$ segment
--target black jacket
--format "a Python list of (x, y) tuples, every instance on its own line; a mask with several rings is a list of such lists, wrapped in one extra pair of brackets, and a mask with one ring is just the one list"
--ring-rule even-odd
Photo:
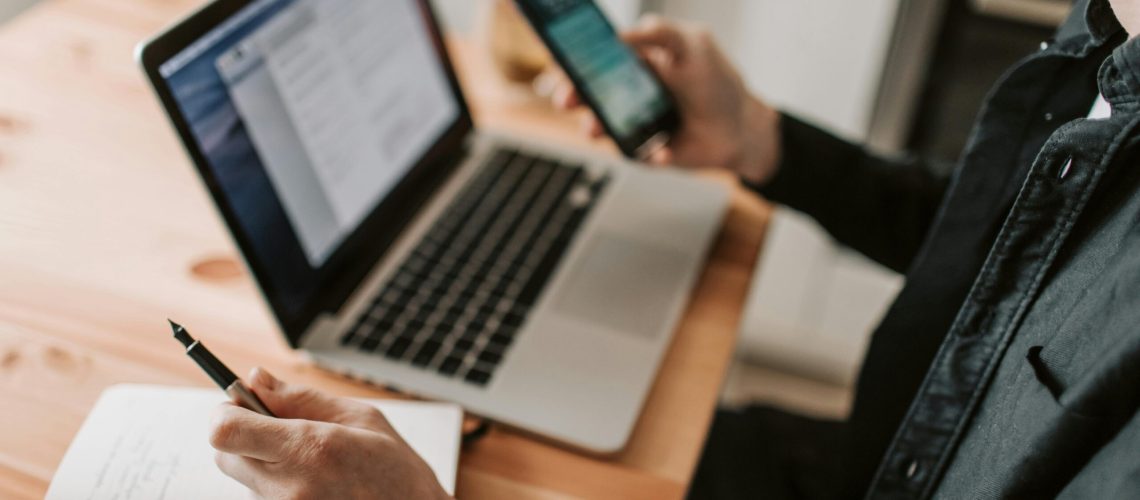
[[(787, 116), (783, 119), (784, 160), (776, 177), (758, 192), (810, 214), (842, 242), (907, 275), (906, 285), (874, 334), (860, 378), (843, 448), (843, 496), (879, 498), (1054, 498), (1140, 498), (1140, 222), (1140, 40), (1128, 40), (1104, 0), (1080, 0), (1053, 43), (1023, 60), (1005, 75), (987, 99), (969, 143), (952, 176), (941, 176), (918, 159), (883, 159)], [(1113, 108), (1110, 120), (1085, 120), (1097, 95), (1097, 83)]]

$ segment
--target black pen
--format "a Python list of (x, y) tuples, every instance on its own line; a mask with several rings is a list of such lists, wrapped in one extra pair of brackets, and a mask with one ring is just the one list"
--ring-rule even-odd
[(193, 359), (234, 402), (246, 408), (267, 416), (276, 417), (253, 392), (249, 390), (237, 376), (219, 360), (199, 341), (192, 338), (182, 326), (168, 319), (176, 339), (180, 341), (186, 348), (186, 354)]

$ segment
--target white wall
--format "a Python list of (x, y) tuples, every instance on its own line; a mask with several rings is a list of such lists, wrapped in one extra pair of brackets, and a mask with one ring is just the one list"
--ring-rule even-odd
[[(668, 16), (696, 20), (711, 26), (754, 90), (780, 106), (823, 125), (848, 138), (862, 140), (866, 138), (900, 0), (597, 0), (618, 24), (627, 25), (636, 20), (643, 6), (660, 9)], [(484, 5), (493, 0), (434, 0), (447, 26), (461, 33), (475, 33)]]
[(613, 22), (620, 26), (631, 26), (640, 16), (643, 4), (642, 0), (597, 0), (600, 5), (606, 10)]
[[(443, 19), (448, 28), (461, 33), (474, 33), (479, 21), (484, 4), (491, 2), (493, 0), (433, 0)], [(618, 25), (630, 25), (638, 16), (641, 5), (641, 0), (598, 0), (598, 2)]]
[[(696, 20), (708, 24), (741, 70), (752, 89), (776, 104), (853, 140), (866, 140), (901, 0), (658, 0), (666, 16)], [(814, 221), (788, 210), (777, 211), (762, 252), (743, 319), (737, 355), (747, 366), (755, 364), (779, 367), (846, 387), (854, 381), (871, 331), (903, 282), (901, 276), (841, 249)]]
[(866, 138), (883, 67), (886, 57), (900, 0), (714, 0), (660, 0), (664, 13), (669, 16), (696, 20), (712, 26), (718, 38), (741, 68), (751, 87), (774, 103), (831, 128), (842, 135), (861, 140)]

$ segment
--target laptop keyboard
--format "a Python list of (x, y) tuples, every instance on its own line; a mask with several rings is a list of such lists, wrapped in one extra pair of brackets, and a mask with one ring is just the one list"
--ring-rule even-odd
[(342, 339), (342, 344), (483, 387), (490, 382), (538, 297), (610, 178), (592, 175), (580, 165), (570, 165), (512, 150), (497, 151), (440, 217), (381, 290), (376, 300)]

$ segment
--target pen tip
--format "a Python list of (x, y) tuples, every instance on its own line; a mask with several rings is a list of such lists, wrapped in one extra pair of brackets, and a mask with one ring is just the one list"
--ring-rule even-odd
[(169, 319), (167, 319), (173, 331), (174, 337), (178, 340), (185, 346), (188, 348), (192, 345), (194, 341), (182, 326)]

